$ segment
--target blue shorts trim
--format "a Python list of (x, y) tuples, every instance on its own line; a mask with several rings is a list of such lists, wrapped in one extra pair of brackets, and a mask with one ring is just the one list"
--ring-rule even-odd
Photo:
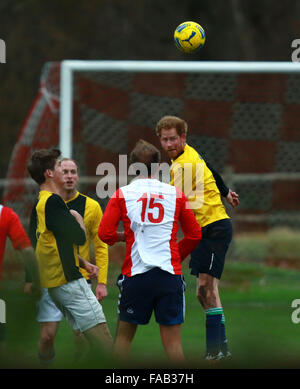
[(230, 219), (223, 219), (210, 224), (202, 228), (202, 238), (196, 249), (192, 252), (189, 266), (192, 274), (198, 277), (199, 273), (203, 273), (208, 274), (220, 280), (224, 267), (226, 254), (232, 239), (232, 225)]
[(153, 312), (157, 323), (161, 325), (172, 325), (184, 323), (185, 307), (185, 299), (184, 295), (185, 287), (185, 283), (182, 275), (174, 275), (161, 269), (156, 267), (147, 272), (129, 277), (122, 275), (118, 276), (117, 284), (120, 290), (118, 309), (119, 319), (123, 321), (139, 325), (148, 324)]

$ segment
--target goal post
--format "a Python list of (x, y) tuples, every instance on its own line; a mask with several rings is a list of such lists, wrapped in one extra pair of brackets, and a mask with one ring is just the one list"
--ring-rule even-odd
[(272, 62), (264, 61), (260, 62), (248, 61), (195, 61), (191, 62), (181, 61), (151, 61), (105, 60), (101, 61), (93, 60), (63, 60), (61, 64), (60, 88), (61, 92), (59, 131), (59, 145), (63, 155), (70, 158), (72, 157), (72, 122), (73, 112), (72, 108), (73, 94), (73, 74), (77, 71), (102, 72), (147, 72), (152, 73), (157, 72), (178, 73), (182, 72), (205, 73), (296, 73), (300, 74), (300, 65), (295, 62)]

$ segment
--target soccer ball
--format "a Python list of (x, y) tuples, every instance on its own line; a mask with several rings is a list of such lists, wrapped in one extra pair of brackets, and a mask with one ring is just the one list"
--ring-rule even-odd
[(205, 31), (200, 25), (196, 23), (191, 21), (181, 23), (175, 30), (174, 35), (174, 40), (177, 48), (182, 51), (186, 53), (192, 53), (199, 49), (204, 45), (205, 41)]

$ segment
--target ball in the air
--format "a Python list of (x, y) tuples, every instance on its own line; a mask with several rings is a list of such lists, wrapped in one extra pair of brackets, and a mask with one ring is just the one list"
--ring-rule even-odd
[(204, 45), (206, 37), (205, 36), (205, 32), (202, 26), (195, 22), (188, 21), (182, 23), (175, 29), (174, 34), (174, 39), (176, 47), (180, 50), (186, 53), (192, 53), (199, 49)]

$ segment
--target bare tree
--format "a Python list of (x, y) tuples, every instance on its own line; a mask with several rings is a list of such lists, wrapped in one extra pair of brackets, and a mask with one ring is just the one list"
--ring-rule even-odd
[(247, 19), (242, 9), (240, 0), (230, 0), (232, 8), (233, 19), (234, 19), (236, 26), (236, 32), (238, 37), (240, 48), (241, 55), (243, 60), (255, 60), (256, 56), (253, 33), (251, 25)]

